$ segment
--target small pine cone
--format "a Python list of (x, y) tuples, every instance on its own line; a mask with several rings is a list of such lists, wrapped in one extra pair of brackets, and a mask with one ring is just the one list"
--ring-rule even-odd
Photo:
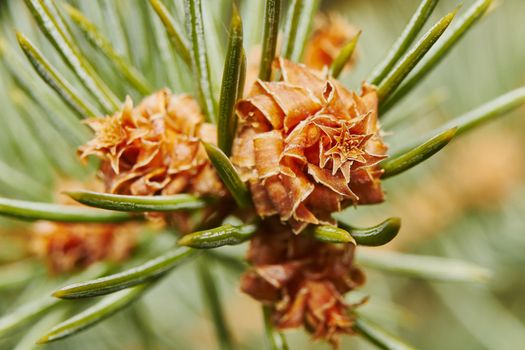
[(362, 271), (353, 265), (354, 245), (335, 245), (319, 242), (310, 235), (295, 235), (287, 228), (277, 222), (266, 222), (266, 226), (251, 241), (247, 259), (254, 267), (241, 277), (241, 289), (257, 300), (273, 306), (273, 321), (276, 327), (281, 329), (296, 328), (304, 325), (314, 338), (327, 340), (336, 346), (340, 334), (353, 334), (354, 321), (344, 300), (344, 294), (364, 283), (365, 279)]
[(384, 197), (380, 182), (381, 171), (377, 165), (386, 155), (387, 148), (382, 139), (377, 119), (378, 101), (374, 86), (364, 85), (361, 97), (348, 90), (332, 78), (323, 78), (318, 72), (283, 59), (278, 59), (275, 66), (280, 69), (283, 80), (278, 82), (265, 82), (257, 80), (248, 96), (237, 104), (237, 112), (241, 119), (237, 137), (234, 143), (232, 159), (244, 180), (249, 181), (257, 212), (262, 217), (278, 214), (282, 221), (287, 221), (296, 233), (301, 231), (309, 224), (334, 224), (331, 214), (351, 204), (368, 204), (382, 202)]
[(95, 262), (104, 261), (119, 262), (125, 260), (131, 253), (136, 244), (136, 229), (133, 225), (101, 224), (78, 224), (43, 222), (38, 222), (33, 228), (32, 250), (38, 256), (46, 260), (51, 271), (56, 274), (67, 273), (85, 269)]
[(82, 159), (90, 155), (95, 155), (102, 159), (100, 173), (108, 192), (121, 194), (144, 195), (169, 195), (183, 192), (198, 195), (220, 196), (224, 194), (224, 188), (213, 168), (200, 141), (216, 143), (216, 126), (205, 122), (201, 111), (195, 100), (190, 95), (174, 95), (166, 88), (146, 97), (136, 108), (128, 96), (122, 109), (111, 116), (90, 119), (86, 122), (95, 132), (95, 137), (78, 150)]
[[(317, 15), (314, 22), (314, 28), (313, 33), (305, 48), (304, 63), (311, 68), (320, 70), (326, 67), (330, 67), (332, 63), (338, 55), (343, 47), (358, 33), (357, 29), (348, 23), (339, 15), (332, 13), (328, 15)], [(355, 54), (345, 67), (350, 68), (355, 62)]]

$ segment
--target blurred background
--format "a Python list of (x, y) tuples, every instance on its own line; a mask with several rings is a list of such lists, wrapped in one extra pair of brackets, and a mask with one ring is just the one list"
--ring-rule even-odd
[[(431, 160), (399, 177), (386, 181), (387, 202), (378, 206), (347, 209), (339, 216), (357, 226), (372, 225), (390, 216), (402, 217), (402, 229), (394, 241), (379, 249), (464, 259), (488, 268), (494, 272), (489, 284), (472, 284), (428, 282), (367, 269), (368, 284), (350, 299), (370, 294), (370, 302), (361, 308), (363, 313), (420, 349), (519, 349), (525, 346), (525, 115), (522, 108), (455, 141)], [(14, 29), (21, 30), (37, 43), (57, 66), (60, 61), (31, 20), (22, 0), (0, 1), (1, 46), (5, 51), (0, 68), (0, 195), (4, 197), (46, 201), (52, 200), (58, 182), (89, 177), (94, 167), (80, 165), (67, 139), (84, 140), (86, 133), (26, 63), (16, 43)], [(525, 85), (525, 2), (521, 0), (499, 0), (494, 7), (414, 93), (385, 117), (383, 124), (388, 133), (386, 138), (392, 149), (421, 134), (512, 89)], [(202, 305), (194, 267), (188, 264), (174, 272), (134, 307), (71, 339), (41, 347), (48, 349), (214, 349), (215, 341), (210, 321)], [(326, 13), (336, 12), (362, 31), (354, 68), (341, 76), (344, 83), (356, 89), (393, 43), (418, 5), (419, 0), (324, 0), (321, 7)], [(45, 294), (61, 283), (30, 255), (29, 226), (1, 218), (0, 225), (0, 316), (36, 296)], [(144, 23), (125, 21), (143, 11), (151, 11), (143, 0), (71, 1), (106, 33), (121, 53), (127, 54), (160, 87), (167, 85), (175, 91), (190, 91), (188, 77), (175, 71), (176, 83), (163, 76), (149, 56), (151, 45), (143, 31)], [(262, 317), (259, 305), (238, 290), (238, 270), (216, 265), (212, 271), (219, 281), (228, 319), (241, 349), (263, 349)], [(229, 18), (229, 1), (203, 0), (207, 23), (220, 33), (218, 41), (210, 43), (213, 69), (220, 73), (224, 48)], [(31, 334), (40, 334), (57, 321), (51, 316), (16, 336), (0, 340), (0, 349), (30, 348)], [(42, 106), (33, 106), (19, 89), (7, 66), (24, 65), (33, 89), (47, 102)], [(245, 3), (263, 0), (240, 1), (244, 19), (247, 46), (259, 41), (261, 13), (247, 12)], [(287, 332), (291, 349), (330, 349), (327, 344), (313, 343), (304, 332)], [(458, 4), (453, 0), (442, 0), (428, 23), (434, 23)], [(345, 337), (343, 349), (373, 349), (371, 345), (360, 339)], [(114, 21), (123, 21), (131, 34), (124, 42)], [(109, 80), (118, 79), (106, 64), (95, 65)], [(67, 133), (62, 133), (49, 122), (50, 116), (60, 118)], [(242, 255), (246, 245), (225, 252)], [(181, 17), (180, 3), (176, 0), (172, 10)], [(158, 242), (145, 248), (153, 251), (162, 249)], [(463, 9), (471, 5), (473, 0), (464, 0)], [(98, 63), (101, 58), (92, 53), (92, 59)], [(156, 17), (151, 26), (158, 29)], [(144, 233), (145, 238), (157, 234)]]

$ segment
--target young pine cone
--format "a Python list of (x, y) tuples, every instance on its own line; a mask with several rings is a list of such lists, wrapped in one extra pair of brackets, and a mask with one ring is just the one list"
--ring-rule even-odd
[(144, 99), (138, 106), (134, 107), (129, 96), (122, 109), (111, 116), (90, 119), (87, 123), (95, 132), (95, 138), (80, 148), (81, 158), (96, 154), (102, 161), (100, 173), (108, 192), (121, 194), (144, 195), (169, 195), (183, 192), (198, 195), (224, 195), (224, 188), (208, 159), (200, 140), (216, 144), (216, 126), (205, 122), (201, 111), (195, 100), (190, 95), (172, 95), (168, 89), (163, 89)]
[[(304, 61), (305, 65), (314, 69), (320, 70), (326, 67), (330, 67), (333, 62), (339, 54), (344, 46), (349, 43), (354, 36), (358, 34), (358, 30), (347, 22), (339, 15), (332, 13), (328, 15), (319, 15), (315, 17), (313, 33), (305, 48)], [(355, 53), (352, 58), (346, 66), (352, 66), (355, 61)]]
[(310, 235), (295, 235), (286, 227), (275, 221), (267, 222), (265, 227), (251, 240), (247, 259), (254, 267), (241, 277), (241, 289), (254, 298), (262, 302), (273, 306), (273, 321), (279, 329), (295, 328), (303, 326), (316, 338), (328, 340), (335, 346), (338, 342), (338, 336), (342, 334), (352, 334), (354, 322), (343, 297), (345, 293), (363, 284), (365, 279), (363, 273), (353, 265), (354, 245), (335, 245), (320, 242)]
[(136, 229), (133, 225), (111, 224), (82, 224), (58, 223), (43, 221), (34, 225), (32, 244), (33, 251), (47, 262), (51, 271), (56, 274), (67, 273), (85, 269), (95, 262), (104, 261), (120, 262), (126, 259), (131, 253), (136, 244)]
[(234, 143), (232, 160), (245, 180), (249, 181), (257, 212), (262, 217), (278, 214), (282, 221), (288, 221), (295, 232), (300, 232), (309, 224), (334, 224), (331, 214), (350, 204), (368, 204), (384, 201), (380, 182), (381, 170), (376, 166), (385, 156), (387, 148), (382, 139), (377, 119), (378, 104), (376, 91), (373, 86), (363, 85), (361, 97), (348, 90), (334, 79), (323, 77), (318, 72), (283, 59), (277, 59), (275, 64), (280, 70), (282, 81), (274, 82), (256, 81), (249, 95), (238, 103), (237, 112), (242, 120)]

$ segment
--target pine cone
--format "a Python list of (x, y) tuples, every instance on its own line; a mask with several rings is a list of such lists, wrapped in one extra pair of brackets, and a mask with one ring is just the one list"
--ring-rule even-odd
[[(358, 33), (357, 29), (348, 23), (340, 16), (334, 13), (327, 15), (320, 15), (316, 16), (314, 29), (312, 35), (305, 48), (304, 61), (305, 65), (311, 68), (320, 70), (331, 65), (342, 49)], [(349, 68), (355, 63), (356, 55), (354, 54), (351, 59), (345, 67)]]
[(343, 295), (364, 283), (365, 279), (362, 271), (353, 265), (354, 245), (336, 245), (323, 243), (308, 235), (295, 235), (286, 227), (276, 222), (267, 222), (251, 241), (247, 259), (254, 266), (241, 278), (241, 290), (258, 300), (274, 306), (273, 321), (278, 328), (282, 329), (299, 327), (303, 325), (317, 338), (325, 339), (336, 344), (341, 333), (353, 334), (353, 319), (347, 310), (349, 306), (345, 303)]
[(131, 253), (136, 244), (136, 226), (117, 224), (81, 224), (59, 223), (42, 221), (34, 225), (33, 229), (32, 250), (39, 256), (45, 259), (51, 271), (57, 274), (72, 272), (84, 269), (97, 262), (104, 261), (120, 262), (125, 260)]
[(201, 139), (207, 142), (216, 143), (216, 126), (205, 122), (201, 111), (195, 100), (190, 95), (172, 95), (168, 89), (163, 89), (144, 99), (135, 109), (129, 96), (122, 109), (113, 115), (105, 118), (92, 118), (86, 122), (96, 133), (95, 138), (80, 148), (79, 152), (82, 158), (92, 155), (96, 155), (103, 160), (100, 173), (109, 193), (144, 195), (187, 193), (198, 195), (224, 195), (224, 189), (209, 160), (203, 147), (200, 143)]
[(245, 180), (249, 181), (257, 212), (262, 217), (278, 214), (282, 221), (288, 221), (295, 232), (300, 232), (309, 224), (333, 224), (331, 214), (350, 204), (365, 204), (382, 202), (384, 198), (379, 179), (382, 171), (376, 166), (385, 156), (387, 148), (382, 139), (377, 119), (377, 95), (374, 86), (364, 85), (361, 97), (348, 90), (334, 79), (322, 77), (320, 73), (283, 59), (275, 61), (284, 80), (277, 82), (256, 81), (248, 97), (238, 102), (237, 111), (242, 121), (234, 146), (232, 160)]

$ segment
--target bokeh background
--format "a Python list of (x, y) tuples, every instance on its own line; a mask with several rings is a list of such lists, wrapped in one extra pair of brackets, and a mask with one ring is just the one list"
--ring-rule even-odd
[[(488, 284), (474, 284), (427, 282), (367, 269), (368, 283), (356, 296), (371, 295), (369, 303), (361, 308), (363, 313), (420, 349), (525, 349), (525, 110), (522, 108), (457, 140), (425, 164), (385, 183), (388, 199), (384, 205), (346, 209), (340, 216), (355, 225), (371, 225), (391, 216), (401, 216), (403, 225), (397, 239), (380, 249), (465, 259), (491, 269), (494, 276)], [(385, 118), (384, 125), (390, 132), (387, 139), (392, 148), (514, 88), (525, 85), (525, 2), (521, 0), (498, 0), (490, 12), (416, 91)], [(34, 86), (49, 98), (45, 109), (31, 107), (17, 89), (6, 68), (6, 63), (24, 64), (14, 37), (14, 28), (20, 29), (48, 51), (54, 63), (61, 62), (31, 21), (22, 0), (2, 0), (0, 4), (1, 45), (15, 48), (13, 56), (3, 55), (0, 68), (0, 194), (4, 197), (51, 201), (58, 177), (56, 169), (58, 164), (62, 178), (83, 178), (88, 171), (75, 160), (75, 151), (50, 124), (46, 115), (61, 118), (67, 123), (76, 123), (27, 65), (27, 73), (32, 74)], [(214, 349), (215, 344), (212, 326), (202, 304), (193, 266), (183, 266), (166, 279), (134, 307), (74, 338), (41, 348), (52, 349)], [(344, 73), (342, 80), (355, 89), (390, 47), (418, 4), (418, 0), (324, 0), (322, 7), (325, 12), (336, 12), (363, 31), (358, 47), (358, 62), (352, 71)], [(0, 219), (0, 315), (51, 289), (57, 284), (39, 264), (12, 263), (27, 258), (27, 226), (8, 220)], [(151, 45), (141, 28), (143, 23), (125, 23), (132, 35), (125, 43), (114, 21), (135, 18), (138, 11), (149, 11), (144, 0), (78, 1), (71, 2), (88, 13), (88, 17), (103, 29), (121, 52), (130, 52), (134, 63), (155, 79), (157, 86), (167, 85), (182, 92), (189, 84), (182, 73), (176, 85), (160, 74), (147, 52)], [(262, 318), (259, 305), (238, 291), (238, 271), (217, 265), (211, 268), (219, 281), (229, 322), (242, 349), (263, 349)], [(203, 0), (208, 21), (225, 39), (229, 15), (229, 1)], [(0, 340), (0, 349), (30, 348), (31, 334), (39, 334), (56, 321), (51, 317), (16, 337)], [(259, 40), (261, 13), (244, 11), (247, 46)], [(287, 333), (291, 349), (330, 349), (324, 344), (311, 342), (302, 331)], [(216, 72), (221, 70), (223, 49), (225, 40), (211, 43), (212, 63)], [(441, 0), (429, 23), (434, 22), (457, 5), (455, 0)], [(364, 340), (345, 338), (343, 349), (373, 349)], [(102, 63), (96, 67), (108, 77), (119, 79)], [(241, 255), (245, 249), (243, 245), (227, 252)], [(20, 113), (20, 105), (26, 106), (30, 113)], [(75, 126), (76, 137), (86, 137)], [(463, 9), (474, 2), (465, 0)]]

